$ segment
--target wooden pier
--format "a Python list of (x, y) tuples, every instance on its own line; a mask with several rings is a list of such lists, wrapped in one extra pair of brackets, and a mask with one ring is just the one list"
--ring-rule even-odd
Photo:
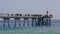
[[(29, 27), (29, 20), (28, 22), (29, 18), (33, 20), (32, 21), (31, 25), (34, 26), (50, 26), (51, 25), (51, 21), (52, 15), (49, 15), (47, 10), (47, 12), (45, 12), (48, 13), (46, 15), (36, 14), (24, 14), (26, 15), (20, 14), (2, 14), (1, 13), (0, 18), (3, 18), (4, 22), (3, 26), (5, 29), (5, 23), (7, 19), (9, 29), (10, 27), (9, 20), (12, 18), (14, 18), (15, 22), (14, 27), (16, 27), (16, 23), (18, 20), (19, 24), (19, 28), (21, 24), (20, 23), (20, 19), (23, 18), (24, 20), (23, 26), (25, 26), (25, 20), (27, 20), (27, 24)], [(35, 25), (33, 24), (34, 22), (35, 20)]]

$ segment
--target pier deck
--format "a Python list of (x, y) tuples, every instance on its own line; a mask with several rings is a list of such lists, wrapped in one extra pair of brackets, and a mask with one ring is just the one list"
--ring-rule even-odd
[(43, 15), (45, 16), (0, 16), (0, 18), (44, 18), (49, 17), (47, 18), (52, 18), (52, 16), (45, 15), (47, 16)]

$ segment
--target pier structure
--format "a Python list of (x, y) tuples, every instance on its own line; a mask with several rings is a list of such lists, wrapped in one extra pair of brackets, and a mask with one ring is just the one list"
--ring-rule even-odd
[(20, 14), (6, 14), (0, 15), (0, 18), (3, 18), (4, 20), (3, 28), (4, 27), (5, 29), (5, 23), (7, 19), (9, 29), (10, 27), (10, 23), (9, 25), (10, 21), (9, 23), (10, 18), (14, 18), (15, 22), (14, 27), (16, 27), (16, 23), (18, 20), (19, 24), (19, 28), (21, 26), (20, 19), (23, 18), (24, 20), (23, 27), (25, 27), (25, 20), (27, 20), (27, 24), (29, 28), (29, 18), (33, 19), (32, 20), (31, 26), (32, 25), (33, 26), (45, 26), (43, 25), (50, 26), (51, 25), (51, 21), (52, 15), (48, 14), (48, 10), (46, 13), (46, 15), (36, 14), (24, 14), (26, 15)]

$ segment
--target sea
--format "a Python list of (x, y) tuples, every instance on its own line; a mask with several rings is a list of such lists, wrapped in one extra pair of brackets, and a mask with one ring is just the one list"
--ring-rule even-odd
[[(20, 22), (21, 23), (21, 27), (18, 26), (18, 22), (16, 24), (17, 24), (16, 26), (16, 28), (14, 27), (14, 21), (12, 20), (9, 21), (10, 24), (10, 28), (8, 28), (8, 22), (6, 21), (5, 25), (6, 25), (4, 29), (3, 24), (5, 22), (3, 20), (0, 20), (0, 34), (60, 34), (60, 20), (53, 20), (51, 21), (51, 26), (37, 26), (36, 27), (35, 26), (33, 27), (31, 26), (31, 21), (29, 21), (30, 22), (29, 27), (27, 26), (27, 24), (25, 24), (25, 27), (23, 27), (23, 21)], [(26, 23), (26, 22), (25, 23)]]

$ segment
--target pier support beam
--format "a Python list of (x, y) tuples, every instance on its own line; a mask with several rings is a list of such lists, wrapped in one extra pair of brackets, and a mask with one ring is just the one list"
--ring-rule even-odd
[(19, 24), (19, 28), (21, 26), (20, 21), (20, 19), (18, 19)]
[(42, 24), (42, 19), (40, 18), (38, 18), (38, 26), (41, 26)]
[(4, 23), (3, 26), (5, 29), (5, 24), (6, 20), (5, 22), (6, 19), (4, 19)]
[(47, 27), (48, 23), (48, 18), (45, 18), (45, 24)]
[(29, 19), (28, 21), (29, 18), (24, 18), (23, 28), (24, 26), (25, 28), (25, 20), (27, 20), (27, 24), (29, 28), (29, 21), (28, 23)]
[(38, 25), (37, 20), (37, 18), (35, 18), (35, 26), (37, 26)]
[(24, 20), (23, 27), (25, 27), (25, 18)]
[(45, 25), (48, 26), (49, 25), (50, 27), (51, 23), (51, 18), (46, 18), (45, 21)]
[(51, 18), (49, 18), (49, 24), (47, 25), (51, 26)]
[(38, 26), (43, 26), (44, 24), (44, 19), (42, 18), (38, 18)]
[(8, 27), (10, 28), (9, 19), (7, 19), (8, 23)]
[(41, 18), (42, 22), (42, 26), (44, 26), (44, 18)]
[(36, 23), (37, 19), (35, 18), (31, 18), (32, 20), (32, 26), (37, 26), (37, 21)]
[(7, 19), (8, 25), (9, 29), (10, 28), (9, 19), (11, 18), (4, 18), (3, 17), (4, 21), (3, 27), (5, 28), (5, 25)]
[(29, 28), (29, 18), (27, 18), (27, 24)]
[(32, 18), (32, 26), (34, 26), (34, 18)]
[(20, 23), (20, 18), (15, 18), (14, 17), (15, 21), (14, 27), (16, 27), (16, 23), (18, 20), (19, 24), (19, 28), (21, 24)]
[(15, 22), (14, 27), (16, 27), (16, 22), (17, 20), (15, 18)]

